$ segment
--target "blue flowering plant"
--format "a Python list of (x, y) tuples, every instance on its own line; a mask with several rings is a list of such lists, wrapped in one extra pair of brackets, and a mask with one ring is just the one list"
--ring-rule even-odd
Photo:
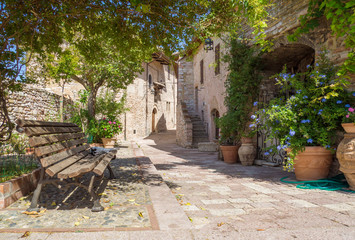
[(303, 73), (291, 74), (287, 73), (286, 66), (280, 74), (273, 76), (280, 90), (280, 97), (272, 99), (269, 104), (256, 112), (254, 122), (249, 126), (255, 129), (256, 126), (267, 131), (267, 141), (270, 143), (274, 142), (273, 139), (279, 139), (279, 144), (267, 148), (265, 152), (270, 152), (284, 150), (288, 149), (288, 160), (286, 165), (288, 170), (293, 170), (293, 161), (298, 152), (303, 152), (306, 146), (322, 146), (330, 150), (334, 151), (336, 131), (341, 130), (341, 123), (343, 118), (347, 113), (349, 107), (349, 103), (353, 102), (353, 96), (345, 90), (348, 84), (347, 79), (340, 77), (336, 75), (336, 70), (323, 53), (319, 62), (312, 66), (307, 66), (307, 71)]

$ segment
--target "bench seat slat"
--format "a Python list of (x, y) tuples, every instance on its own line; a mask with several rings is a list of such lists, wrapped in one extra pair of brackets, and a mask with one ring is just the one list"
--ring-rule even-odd
[(30, 137), (35, 136), (45, 135), (48, 134), (67, 133), (83, 132), (82, 131), (82, 129), (78, 127), (28, 127), (24, 128), (26, 135)]
[(86, 145), (81, 146), (71, 149), (65, 151), (40, 159), (41, 162), (43, 167), (47, 167), (64, 159), (78, 153), (90, 148), (90, 145), (88, 144), (84, 144)]
[(52, 153), (57, 152), (64, 149), (72, 147), (77, 145), (82, 144), (87, 142), (87, 139), (83, 138), (84, 139), (80, 139), (63, 142), (58, 143), (46, 146), (36, 148), (35, 151), (36, 156), (40, 157), (41, 156)]
[[(87, 150), (75, 155), (68, 158), (47, 168), (46, 171), (47, 174), (52, 177), (64, 169), (68, 167), (74, 163), (85, 157), (87, 157), (90, 153), (91, 152)], [(91, 154), (90, 156), (92, 156)]]
[(58, 142), (64, 141), (72, 139), (82, 138), (86, 136), (85, 135), (84, 133), (66, 133), (68, 134), (63, 134), (53, 135), (43, 136), (33, 137), (29, 139), (29, 143), (31, 147), (35, 147), (48, 144), (52, 144)]
[(117, 152), (117, 150), (113, 150), (111, 151), (105, 155), (105, 156), (100, 162), (94, 169), (93, 172), (100, 176), (104, 173), (104, 169), (105, 170), (107, 166), (110, 162), (115, 156)]
[(41, 121), (31, 120), (17, 119), (16, 122), (16, 124), (20, 127), (41, 126), (42, 127), (50, 126), (55, 127), (78, 127), (76, 124), (72, 123), (57, 122)]
[(106, 154), (100, 154), (102, 155), (92, 156), (94, 155), (89, 155), (81, 159), (62, 171), (57, 174), (58, 178), (63, 178), (63, 179), (75, 177), (80, 175), (84, 173), (90, 172), (100, 161), (100, 160), (104, 158)]

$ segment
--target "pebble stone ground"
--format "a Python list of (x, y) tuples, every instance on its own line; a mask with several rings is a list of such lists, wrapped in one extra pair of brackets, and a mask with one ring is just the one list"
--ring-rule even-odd
[[(355, 193), (337, 192), (298, 189), (293, 185), (280, 182), (280, 177), (289, 176), (290, 180), (294, 180), (293, 174), (284, 172), (280, 168), (249, 166), (242, 166), (238, 164), (230, 165), (217, 160), (217, 153), (198, 152), (194, 149), (184, 149), (175, 145), (175, 131), (169, 131), (164, 133), (155, 134), (145, 139), (136, 140), (132, 145), (133, 154), (137, 160), (142, 187), (147, 190), (147, 205), (151, 203), (154, 213), (150, 215), (147, 222), (151, 229), (124, 229), (127, 231), (106, 231), (71, 233), (31, 233), (26, 239), (160, 239), (164, 240), (175, 239), (286, 239), (355, 239)], [(0, 239), (18, 239), (23, 233), (1, 233)], [(127, 217), (123, 213), (122, 218)]]

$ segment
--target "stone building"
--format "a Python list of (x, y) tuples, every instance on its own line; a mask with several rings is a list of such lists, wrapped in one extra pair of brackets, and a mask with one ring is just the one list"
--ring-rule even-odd
[[(177, 99), (178, 106), (177, 119), (177, 143), (182, 146), (187, 147), (196, 144), (194, 119), (199, 118), (201, 121), (209, 141), (215, 141), (218, 137), (218, 129), (215, 123), (215, 119), (224, 114), (227, 110), (224, 104), (224, 98), (225, 90), (224, 83), (228, 74), (227, 67), (222, 61), (218, 66), (218, 61), (224, 54), (228, 52), (223, 41), (218, 38), (213, 38), (214, 44), (214, 51), (204, 51), (202, 43), (194, 53), (194, 55), (181, 58), (179, 62), (178, 94)], [(297, 42), (289, 42), (286, 37), (293, 32), (299, 25), (299, 16), (304, 15), (307, 11), (309, 0), (303, 0), (295, 1), (289, 0), (283, 0), (274, 5), (270, 12), (273, 18), (268, 23), (268, 27), (265, 32), (268, 39), (273, 41), (274, 45), (272, 51), (264, 54), (262, 58), (264, 63), (263, 78), (259, 97), (259, 101), (267, 102), (278, 94), (274, 81), (268, 77), (280, 72), (285, 64), (287, 65), (287, 70), (292, 73), (303, 72), (308, 64), (313, 65), (320, 53), (325, 47), (329, 52), (328, 57), (336, 64), (341, 64), (347, 57), (348, 51), (345, 47), (342, 39), (338, 39), (331, 34), (328, 21), (323, 19), (319, 27), (307, 34), (302, 35)], [(259, 145), (262, 144), (262, 136), (255, 140)], [(352, 85), (350, 90), (354, 90), (354, 85)]]
[[(119, 117), (123, 127), (123, 133), (118, 136), (119, 139), (133, 139), (137, 137), (145, 137), (154, 132), (159, 132), (171, 129), (175, 129), (176, 125), (176, 106), (177, 86), (176, 64), (174, 64), (163, 54), (158, 53), (154, 54), (151, 62), (142, 64), (144, 71), (135, 78), (133, 82), (125, 89), (117, 92), (116, 97), (117, 102), (126, 93), (126, 98), (125, 107), (129, 109)], [(60, 95), (63, 93), (66, 97), (73, 100), (77, 100), (79, 96), (78, 92), (84, 88), (79, 83), (75, 82), (64, 84), (64, 88), (54, 83), (45, 85), (45, 89), (50, 92)]]

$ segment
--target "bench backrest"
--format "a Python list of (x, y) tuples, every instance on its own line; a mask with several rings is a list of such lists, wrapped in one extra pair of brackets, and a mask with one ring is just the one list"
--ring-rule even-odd
[(81, 128), (72, 123), (52, 122), (17, 119), (16, 121), (18, 132), (24, 132), (29, 138), (29, 145), (34, 148), (34, 153), (39, 159), (43, 167), (47, 167), (58, 163), (65, 159), (82, 152), (88, 151), (90, 147)]

